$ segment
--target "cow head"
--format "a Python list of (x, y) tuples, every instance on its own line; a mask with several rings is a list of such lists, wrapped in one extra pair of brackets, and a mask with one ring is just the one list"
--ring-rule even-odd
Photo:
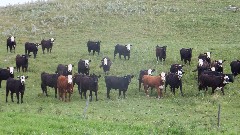
[(51, 43), (54, 43), (55, 39), (53, 38), (50, 39)]
[(179, 71), (176, 73), (178, 75), (179, 81), (181, 79), (183, 74), (181, 70), (177, 70)]
[(126, 44), (128, 45), (125, 45), (128, 51), (130, 51), (130, 47), (133, 45), (129, 44)]
[(156, 70), (154, 69), (149, 69), (147, 70), (148, 74), (148, 75), (152, 75), (152, 71), (153, 72)]
[(161, 80), (165, 81), (166, 77), (166, 73), (165, 72), (161, 72), (163, 73), (159, 74), (161, 78)]
[(90, 75), (91, 78), (92, 76), (92, 78), (94, 82), (94, 83), (98, 83), (98, 79), (102, 76), (100, 75), (97, 76), (97, 75), (93, 73), (93, 74)]
[(135, 76), (133, 75), (128, 75), (123, 77), (126, 78), (128, 81), (129, 84), (131, 82), (131, 78), (132, 78)]
[(226, 74), (223, 79), (223, 84), (225, 84), (229, 83), (229, 78)]
[(11, 42), (15, 42), (15, 37), (13, 36), (10, 37)]
[(12, 74), (13, 76), (14, 72), (14, 67), (7, 67), (8, 71), (9, 69), (10, 74)]
[(103, 60), (103, 65), (108, 65), (108, 59), (105, 57)]
[(211, 52), (208, 52), (204, 53), (207, 57), (208, 58), (210, 59)]
[(25, 76), (24, 75), (16, 77), (19, 78), (22, 85), (24, 85), (25, 81), (28, 77), (29, 76)]
[(91, 60), (84, 60), (85, 66), (87, 68), (89, 68), (89, 62), (91, 62)]
[(198, 66), (203, 66), (203, 59), (199, 59), (198, 62)]
[(71, 64), (67, 65), (66, 65), (68, 72), (72, 72), (72, 68), (75, 66)]

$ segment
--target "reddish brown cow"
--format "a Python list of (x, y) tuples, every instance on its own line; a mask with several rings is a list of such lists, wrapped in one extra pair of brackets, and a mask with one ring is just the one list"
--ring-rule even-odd
[(149, 96), (148, 91), (148, 89), (149, 87), (156, 88), (156, 90), (158, 94), (158, 98), (161, 98), (162, 96), (162, 91), (164, 87), (165, 78), (165, 74), (163, 71), (160, 75), (159, 73), (159, 76), (154, 76), (144, 75), (142, 79), (143, 84), (146, 95)]
[(57, 86), (59, 95), (59, 99), (63, 99), (61, 100), (66, 102), (67, 100), (67, 94), (69, 94), (69, 102), (70, 100), (71, 95), (73, 92), (73, 88), (72, 75), (68, 75), (67, 77), (62, 75), (61, 74), (58, 78), (57, 82)]

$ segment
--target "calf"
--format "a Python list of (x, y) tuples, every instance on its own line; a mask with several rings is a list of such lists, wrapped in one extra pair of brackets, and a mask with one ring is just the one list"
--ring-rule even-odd
[(233, 61), (230, 63), (231, 71), (234, 76), (234, 77), (238, 75), (239, 73), (240, 75), (240, 61), (238, 60), (234, 61)]
[(13, 49), (15, 54), (16, 43), (15, 38), (17, 37), (11, 36), (7, 38), (7, 53), (8, 51), (8, 46), (10, 50), (11, 53)]
[(107, 72), (109, 72), (112, 62), (111, 61), (108, 57), (104, 57), (101, 61), (100, 69), (101, 68), (103, 68), (103, 70), (106, 76)]
[(32, 43), (26, 42), (25, 45), (25, 54), (28, 54), (29, 56), (30, 52), (33, 52), (34, 58), (35, 60), (38, 50), (38, 48), (40, 44), (36, 43)]
[(44, 40), (44, 38), (41, 42), (43, 54), (44, 54), (45, 49), (46, 49), (48, 50), (46, 51), (51, 53), (52, 47), (55, 40), (54, 38), (50, 38), (52, 39)]
[(150, 69), (146, 70), (140, 70), (139, 76), (138, 81), (139, 79), (139, 91), (140, 93), (141, 85), (143, 83), (142, 78), (144, 75), (152, 75), (153, 72), (155, 72), (155, 69)]
[(60, 75), (65, 75), (63, 76), (72, 75), (72, 68), (75, 66), (71, 64), (66, 65), (60, 64), (57, 66), (57, 70), (56, 73), (58, 73)]
[(57, 82), (59, 75), (60, 74), (51, 74), (44, 72), (42, 72), (41, 75), (41, 88), (44, 95), (45, 92), (46, 96), (48, 96), (47, 91), (47, 86), (55, 89), (55, 98), (57, 98)]
[(71, 95), (73, 92), (73, 88), (72, 75), (65, 76), (61, 75), (58, 78), (57, 82), (57, 86), (59, 95), (59, 99), (63, 99), (61, 100), (66, 102), (67, 100), (67, 93), (68, 95), (68, 99), (70, 102)]
[(78, 71), (79, 75), (80, 73), (84, 74), (89, 75), (89, 71), (90, 69), (89, 65), (91, 65), (88, 63), (92, 61), (90, 60), (84, 60), (80, 59), (78, 63)]
[(128, 61), (130, 58), (130, 48), (132, 45), (131, 44), (125, 45), (121, 45), (117, 44), (115, 47), (114, 54), (114, 59), (115, 59), (117, 52), (119, 54), (119, 58), (121, 59), (121, 55), (123, 55), (125, 60), (126, 60), (126, 56), (128, 56)]
[(149, 87), (154, 88), (156, 88), (156, 90), (158, 94), (158, 98), (159, 100), (162, 96), (162, 90), (164, 85), (165, 79), (165, 74), (163, 71), (160, 75), (159, 73), (159, 76), (155, 76), (145, 75), (142, 77), (142, 80), (145, 92), (148, 97), (149, 97), (148, 90)]
[(181, 81), (182, 76), (182, 72), (180, 71), (178, 71), (176, 75), (176, 73), (170, 73), (167, 75), (166, 75), (165, 90), (165, 94), (166, 92), (166, 88), (169, 84), (170, 86), (170, 88), (174, 95), (175, 95), (175, 88), (178, 88), (176, 89), (180, 88), (181, 95), (183, 96), (182, 87), (182, 79)]
[(28, 67), (28, 60), (30, 55), (27, 54), (25, 55), (20, 56), (19, 54), (17, 55), (15, 61), (16, 59), (16, 64), (17, 72), (20, 72), (20, 68), (22, 67), (22, 71), (25, 72), (27, 71)]
[(2, 80), (7, 80), (10, 76), (10, 78), (14, 78), (14, 67), (7, 67), (7, 69), (0, 69), (0, 87), (1, 89), (1, 84)]
[(178, 64), (172, 64), (170, 68), (170, 72), (173, 73), (178, 73), (176, 72), (181, 71), (184, 75), (183, 66), (184, 65)]
[(158, 44), (156, 47), (156, 51), (157, 63), (159, 59), (162, 63), (162, 59), (164, 62), (166, 58), (166, 50), (167, 46), (160, 47)]
[(188, 60), (189, 64), (190, 65), (191, 60), (192, 56), (192, 52), (193, 48), (182, 48), (180, 51), (181, 60), (183, 63), (183, 60), (186, 65)]
[(16, 93), (17, 98), (17, 102), (19, 105), (19, 94), (21, 94), (21, 103), (23, 103), (23, 97), (25, 90), (25, 79), (29, 78), (27, 77), (29, 76), (19, 76), (16, 78), (19, 78), (19, 80), (16, 80), (12, 78), (8, 78), (6, 84), (6, 102), (8, 102), (8, 98), (7, 100), (8, 96), (10, 90), (11, 94), (11, 98), (12, 102), (14, 102), (13, 99), (13, 93)]
[(99, 53), (98, 54), (99, 56), (100, 48), (100, 42), (102, 41), (93, 42), (95, 41), (88, 41), (87, 44), (89, 54), (90, 56), (90, 52), (93, 51), (93, 56), (95, 53), (95, 51)]
[(207, 53), (199, 54), (198, 59), (202, 59), (203, 61), (206, 60), (210, 65), (211, 61), (211, 52), (205, 52)]
[(123, 91), (124, 98), (125, 98), (125, 94), (131, 81), (131, 78), (135, 77), (132, 75), (128, 75), (123, 77), (111, 76), (105, 76), (105, 82), (107, 89), (107, 98), (111, 99), (110, 98), (110, 90), (112, 89), (116, 89), (114, 90), (118, 89), (119, 91), (119, 98), (121, 95), (121, 91)]

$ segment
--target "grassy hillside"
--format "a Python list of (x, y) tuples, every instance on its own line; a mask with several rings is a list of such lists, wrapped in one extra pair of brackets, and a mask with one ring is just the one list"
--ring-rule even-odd
[[(23, 104), (17, 104), (14, 96), (15, 103), (5, 101), (5, 80), (0, 89), (0, 134), (202, 134), (236, 134), (240, 132), (239, 124), (240, 100), (239, 85), (240, 80), (237, 75), (234, 83), (225, 86), (225, 97), (219, 90), (212, 96), (210, 90), (206, 93), (198, 90), (196, 75), (193, 71), (196, 67), (198, 54), (207, 51), (212, 51), (212, 59), (225, 59), (224, 72), (230, 73), (229, 63), (234, 60), (240, 59), (239, 55), (240, 11), (234, 12), (225, 9), (229, 5), (240, 6), (240, 2), (233, 0), (184, 0), (180, 1), (174, 0), (127, 0), (123, 1), (119, 0), (110, 1), (104, 0), (67, 0), (57, 0), (59, 1), (40, 2), (22, 5), (4, 7), (0, 8), (0, 45), (0, 69), (9, 66), (15, 66), (15, 58), (17, 54), (24, 54), (24, 42), (39, 42), (43, 39), (56, 38), (51, 54), (43, 54), (40, 48), (36, 59), (30, 58), (29, 63), (29, 73), (15, 72), (15, 76), (24, 74), (30, 76), (26, 82), (26, 90)], [(49, 97), (42, 95), (40, 77), (41, 72), (54, 73), (58, 64), (75, 64), (74, 73), (77, 73), (77, 63), (80, 59), (92, 59), (90, 73), (101, 74), (102, 76), (99, 81), (99, 101), (95, 102), (95, 97), (86, 107), (86, 99), (80, 99), (76, 86), (71, 102), (62, 102), (54, 98), (54, 89), (48, 88)], [(191, 65), (184, 66), (183, 87), (184, 97), (180, 96), (179, 90), (173, 95), (168, 87), (163, 99), (157, 100), (155, 90), (148, 99), (142, 89), (140, 93), (138, 90), (138, 74), (141, 69), (156, 68), (156, 75), (162, 72), (168, 72), (171, 64), (180, 62), (179, 50), (184, 47), (193, 47), (193, 59)], [(118, 98), (118, 91), (112, 90), (110, 94), (111, 100), (106, 98), (106, 90), (103, 71), (98, 67), (103, 56), (108, 56), (113, 62), (110, 75), (122, 76), (128, 74), (135, 75), (128, 89), (126, 99)], [(132, 44), (130, 61), (117, 58), (113, 58), (114, 47), (117, 43), (124, 44)], [(86, 44), (89, 39), (94, 40), (101, 40), (101, 54), (95, 56), (88, 54)], [(155, 48), (157, 44), (167, 46), (167, 58), (165, 63), (156, 63)], [(17, 45), (16, 53), (6, 53), (6, 40), (8, 35), (16, 36)], [(221, 116), (220, 127), (217, 126), (217, 116), (219, 104), (221, 105)]]

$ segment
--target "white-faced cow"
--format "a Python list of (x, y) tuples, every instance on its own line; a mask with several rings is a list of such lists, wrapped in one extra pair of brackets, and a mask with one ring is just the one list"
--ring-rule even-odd
[(8, 78), (6, 84), (6, 102), (8, 102), (8, 98), (7, 100), (8, 96), (10, 90), (11, 94), (11, 98), (12, 102), (14, 102), (13, 99), (13, 94), (16, 93), (17, 99), (17, 103), (19, 103), (19, 94), (21, 94), (21, 103), (23, 103), (23, 97), (25, 90), (25, 79), (29, 78), (27, 77), (29, 76), (25, 76), (24, 75), (16, 77), (20, 79), (18, 80), (16, 80), (12, 78)]
[(89, 75), (89, 71), (90, 69), (89, 65), (91, 65), (88, 63), (92, 61), (90, 60), (84, 60), (80, 59), (78, 63), (78, 73), (80, 74), (81, 73), (87, 75)]
[(164, 62), (166, 58), (166, 50), (167, 46), (162, 46), (161, 48), (158, 44), (156, 47), (156, 53), (157, 63), (159, 59), (162, 63), (163, 60)]
[(169, 73), (166, 75), (165, 90), (165, 94), (166, 92), (166, 88), (169, 84), (170, 85), (171, 93), (172, 91), (175, 96), (175, 89), (178, 88), (176, 89), (180, 88), (181, 95), (183, 96), (182, 87), (182, 78), (181, 80), (182, 76), (182, 71), (179, 70), (177, 73)]
[(211, 61), (211, 52), (205, 52), (207, 53), (199, 54), (198, 59), (202, 59), (203, 61), (206, 60), (210, 65)]
[(180, 51), (181, 60), (183, 63), (183, 60), (186, 65), (188, 60), (189, 64), (190, 66), (192, 56), (192, 52), (193, 48), (182, 48)]
[(118, 44), (115, 46), (114, 55), (114, 59), (115, 59), (117, 52), (119, 54), (119, 58), (121, 59), (121, 55), (123, 55), (125, 60), (126, 60), (126, 56), (127, 56), (129, 61), (130, 57), (130, 49), (132, 45), (130, 44), (126, 45), (122, 45)]
[(7, 80), (9, 77), (14, 78), (14, 67), (7, 67), (7, 69), (0, 69), (0, 87), (1, 89), (1, 84), (2, 80)]
[(52, 39), (44, 40), (44, 38), (41, 42), (43, 54), (44, 54), (45, 49), (47, 49), (47, 52), (50, 52), (50, 54), (53, 46), (53, 44), (55, 40), (54, 38), (50, 38)]
[(26, 42), (25, 45), (25, 54), (28, 54), (29, 56), (30, 52), (33, 52), (34, 58), (35, 60), (38, 50), (38, 48), (40, 44), (38, 43), (34, 43)]
[(66, 65), (62, 64), (60, 64), (57, 66), (57, 70), (56, 73), (58, 73), (60, 75), (65, 75), (63, 76), (72, 75), (72, 70), (74, 66), (75, 65), (70, 64)]
[(110, 70), (111, 64), (112, 64), (111, 60), (107, 57), (104, 57), (101, 61), (100, 69), (101, 68), (103, 68), (103, 70), (105, 74), (106, 75)]
[(11, 53), (13, 49), (14, 53), (15, 53), (16, 43), (15, 39), (17, 38), (13, 36), (11, 36), (7, 38), (7, 53), (8, 51), (8, 46), (10, 50)]
[(67, 93), (68, 95), (68, 101), (70, 101), (71, 97), (72, 92), (73, 94), (73, 86), (72, 75), (65, 76), (61, 75), (58, 77), (57, 84), (58, 91), (59, 97), (59, 99), (66, 102), (67, 100)]
[(93, 56), (95, 53), (95, 51), (99, 53), (98, 54), (99, 56), (100, 48), (100, 42), (102, 41), (96, 41), (98, 42), (92, 41), (88, 41), (87, 44), (89, 54), (90, 56), (90, 52), (93, 51)]

